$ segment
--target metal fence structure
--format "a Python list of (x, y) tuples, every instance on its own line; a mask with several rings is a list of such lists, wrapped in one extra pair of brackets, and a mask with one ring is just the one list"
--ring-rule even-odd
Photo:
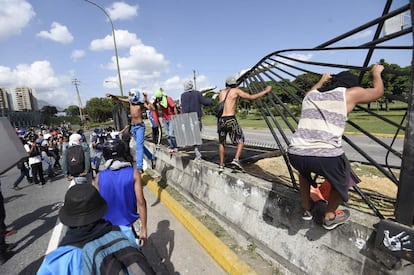
[[(288, 166), (291, 180), (293, 187), (297, 188), (297, 184), (287, 157), (286, 149), (290, 142), (288, 136), (294, 132), (297, 127), (299, 116), (291, 107), (300, 104), (305, 93), (313, 84), (303, 77), (304, 74), (319, 76), (325, 72), (335, 73), (342, 70), (351, 70), (358, 73), (361, 81), (372, 65), (382, 60), (389, 64), (395, 64), (395, 57), (403, 56), (412, 62), (413, 54), (413, 0), (409, 4), (394, 8), (392, 0), (388, 0), (385, 5), (383, 13), (373, 20), (344, 34), (312, 48), (287, 49), (274, 52), (266, 56), (238, 78), (239, 84), (252, 94), (259, 92), (270, 82), (277, 87), (278, 92), (273, 91), (261, 99), (255, 101), (274, 138), (278, 148), (282, 151), (282, 155)], [(405, 115), (400, 123), (393, 122), (373, 109), (358, 105), (355, 109), (360, 112), (365, 112), (379, 121), (395, 128), (395, 135), (388, 144), (363, 128), (352, 120), (347, 121), (355, 130), (366, 137), (380, 150), (385, 150), (383, 164), (371, 157), (360, 145), (352, 141), (350, 136), (344, 135), (343, 140), (366, 163), (373, 166), (394, 184), (398, 186), (398, 192), (395, 204), (395, 217), (400, 224), (413, 225), (414, 211), (413, 197), (414, 191), (414, 138), (413, 125), (414, 121), (413, 82), (412, 69), (396, 70), (388, 68), (382, 72), (385, 77), (405, 76), (410, 79), (410, 85), (404, 93), (409, 96), (389, 96), (392, 101), (398, 100), (407, 106)], [(369, 196), (356, 185), (354, 189), (361, 197), (376, 215), (382, 219), (383, 215), (372, 202)], [(405, 135), (404, 144), (402, 153), (393, 146), (395, 139), (399, 134)], [(365, 41), (350, 39), (368, 31), (373, 35)], [(397, 18), (407, 22), (390, 29), (388, 24)], [(399, 179), (393, 172), (391, 168), (400, 169)], [(350, 64), (350, 55), (353, 60), (360, 60), (359, 64)], [(388, 163), (390, 158), (394, 158), (395, 166)], [(358, 41), (359, 45), (354, 45), (353, 41)]]
[(44, 120), (42, 115), (40, 111), (30, 111), (24, 112), (11, 111), (9, 112), (4, 112), (0, 113), (0, 117), (5, 117), (9, 120), (13, 127), (22, 128), (28, 128), (33, 126), (34, 125), (40, 125), (44, 123)]

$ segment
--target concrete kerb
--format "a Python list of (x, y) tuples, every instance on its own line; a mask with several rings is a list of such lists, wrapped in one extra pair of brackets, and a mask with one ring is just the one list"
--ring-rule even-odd
[(184, 226), (194, 237), (200, 244), (213, 258), (228, 274), (257, 274), (245, 263), (239, 259), (237, 255), (218, 238), (176, 201), (166, 192), (158, 192), (161, 187), (159, 187), (157, 182), (153, 180), (150, 176), (144, 173), (142, 176), (143, 181), (150, 189), (164, 203), (171, 212)]

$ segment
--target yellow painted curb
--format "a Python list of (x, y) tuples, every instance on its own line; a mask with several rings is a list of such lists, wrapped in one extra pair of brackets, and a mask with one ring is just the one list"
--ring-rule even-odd
[(183, 207), (177, 202), (165, 191), (148, 175), (144, 173), (141, 178), (144, 182), (152, 191), (169, 209), (173, 214), (196, 239), (201, 245), (213, 258), (228, 274), (257, 274), (247, 264), (240, 260), (234, 252), (229, 248), (218, 238), (213, 234), (201, 223), (195, 218)]

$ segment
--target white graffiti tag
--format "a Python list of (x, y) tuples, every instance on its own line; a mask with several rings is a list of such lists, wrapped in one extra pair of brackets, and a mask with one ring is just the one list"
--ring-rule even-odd
[(402, 251), (400, 250), (407, 251), (413, 251), (411, 250), (413, 249), (405, 247), (411, 245), (410, 236), (404, 231), (396, 235), (392, 236), (390, 236), (390, 232), (388, 230), (384, 230), (384, 236), (383, 243), (385, 247), (392, 251)]

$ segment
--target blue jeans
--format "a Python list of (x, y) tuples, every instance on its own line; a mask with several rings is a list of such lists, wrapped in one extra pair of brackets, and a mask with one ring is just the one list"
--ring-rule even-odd
[(133, 135), (135, 141), (136, 147), (136, 165), (137, 169), (142, 170), (143, 168), (144, 147), (145, 128), (145, 124), (143, 123), (138, 123), (140, 124), (135, 124), (131, 125), (131, 131)]
[(20, 169), (21, 172), (20, 175), (15, 181), (13, 185), (13, 187), (18, 187), (18, 184), (23, 180), (26, 175), (27, 175), (25, 170), (24, 169)]
[(176, 141), (174, 133), (173, 121), (171, 120), (163, 120), (166, 133), (167, 141), (169, 145), (170, 149), (176, 149), (177, 147)]
[(42, 152), (42, 156), (45, 161), (47, 164), (48, 165), (47, 170), (48, 175), (50, 176), (54, 174), (52, 159), (48, 156), (46, 152)]
[(100, 165), (103, 155), (103, 151), (97, 150), (95, 150), (95, 157), (94, 162), (96, 174), (97, 172), (98, 174)]

